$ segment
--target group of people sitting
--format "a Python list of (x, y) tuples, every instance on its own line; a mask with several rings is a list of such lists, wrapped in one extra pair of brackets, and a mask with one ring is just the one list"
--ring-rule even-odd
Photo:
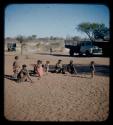
[(62, 60), (58, 60), (57, 64), (56, 62), (55, 70), (56, 68), (55, 72), (57, 73), (61, 73), (65, 74), (66, 71), (72, 74), (77, 74), (77, 71), (73, 63), (73, 60), (70, 60), (70, 63), (65, 67), (64, 65), (63, 67)]
[[(29, 72), (27, 68), (27, 65), (25, 64), (22, 65), (22, 69), (20, 66), (18, 61), (19, 57), (17, 56), (15, 56), (15, 60), (13, 64), (13, 69), (14, 75), (13, 73), (13, 78), (20, 82), (23, 82), (28, 80), (29, 78), (30, 82), (33, 82), (29, 74)], [(58, 60), (58, 61), (55, 66), (54, 72), (56, 73), (60, 73), (65, 74), (67, 72), (71, 74), (77, 74), (77, 71), (73, 63), (73, 60), (70, 60), (70, 63), (66, 66), (65, 67), (62, 63), (62, 60)], [(45, 72), (47, 75), (50, 70), (50, 61), (46, 61), (46, 64), (42, 64), (42, 62), (43, 61), (39, 60), (38, 59), (37, 64), (33, 64), (34, 70), (33, 68), (33, 72), (38, 78), (39, 80), (44, 74)], [(93, 77), (95, 68), (94, 67), (94, 62), (95, 61), (91, 62), (91, 64), (90, 68), (92, 73), (92, 77)]]

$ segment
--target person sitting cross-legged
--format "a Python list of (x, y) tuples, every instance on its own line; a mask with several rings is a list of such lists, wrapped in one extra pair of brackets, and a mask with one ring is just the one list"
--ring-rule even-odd
[(77, 71), (73, 63), (73, 60), (70, 60), (70, 62), (67, 66), (67, 71), (71, 74), (77, 74)]
[(28, 66), (24, 64), (23, 66), (22, 64), (22, 68), (17, 76), (17, 81), (20, 82), (24, 82), (28, 80), (29, 79), (32, 84), (33, 82), (30, 77), (29, 73), (26, 67)]
[(62, 60), (58, 60), (57, 64), (56, 62), (55, 71), (57, 73), (61, 73), (65, 74), (64, 68), (62, 62), (61, 64)]

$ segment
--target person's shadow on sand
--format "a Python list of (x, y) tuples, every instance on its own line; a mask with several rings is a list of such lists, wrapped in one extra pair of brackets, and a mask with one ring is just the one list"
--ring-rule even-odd
[(78, 75), (72, 74), (66, 74), (63, 76), (68, 76), (75, 77), (84, 78), (91, 79), (91, 77), (87, 76), (80, 75), (76, 74)]
[(35, 72), (33, 71), (35, 70), (29, 70), (29, 75), (33, 77), (36, 77), (37, 76)]
[(73, 75), (70, 77), (77, 77), (84, 78), (91, 79), (91, 77), (79, 75)]
[(11, 76), (13, 75), (4, 75), (4, 78), (6, 78), (13, 81), (17, 81), (17, 79), (15, 79)]

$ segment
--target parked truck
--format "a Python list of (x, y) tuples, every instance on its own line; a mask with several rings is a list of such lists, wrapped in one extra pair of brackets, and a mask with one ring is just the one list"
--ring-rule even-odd
[(102, 48), (98, 48), (100, 47), (94, 45), (92, 41), (87, 41), (89, 40), (85, 41), (79, 41), (79, 42), (72, 40), (65, 40), (65, 48), (66, 48), (70, 49), (69, 53), (71, 57), (72, 55), (73, 57), (74, 53), (81, 55), (85, 54), (86, 56), (97, 55), (102, 55)]

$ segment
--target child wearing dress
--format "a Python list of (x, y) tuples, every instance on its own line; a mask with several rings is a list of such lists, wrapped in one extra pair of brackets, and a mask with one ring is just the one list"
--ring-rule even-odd
[(40, 78), (43, 76), (44, 72), (42, 65), (42, 61), (40, 60), (38, 60), (36, 65), (35, 66), (35, 71), (36, 75)]
[(94, 63), (96, 62), (92, 61), (91, 61), (90, 65), (91, 75), (92, 79), (94, 76), (95, 68)]
[(12, 77), (15, 79), (17, 79), (17, 74), (18, 76), (20, 66), (18, 61), (19, 57), (17, 56), (15, 56), (15, 61), (13, 63), (13, 71), (14, 73)]

